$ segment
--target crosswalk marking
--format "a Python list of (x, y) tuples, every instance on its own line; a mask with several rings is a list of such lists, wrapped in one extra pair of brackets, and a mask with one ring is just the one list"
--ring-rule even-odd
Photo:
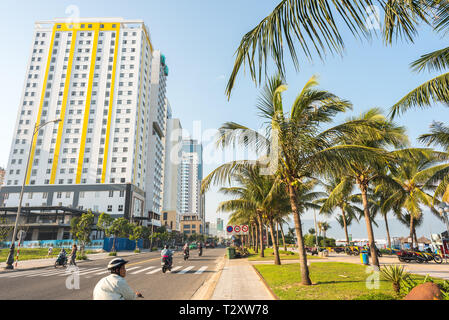
[(202, 267), (198, 270), (194, 273), (196, 274), (200, 274), (204, 272), (208, 267), (209, 266), (204, 266)]
[[(47, 269), (32, 270), (15, 272), (11, 273), (0, 274), (0, 278), (35, 277), (67, 276), (70, 272), (68, 269), (63, 269), (45, 268)], [(148, 275), (156, 274), (161, 270), (159, 266), (136, 266), (128, 269), (127, 268), (127, 272), (132, 275), (144, 273)], [(95, 275), (99, 275), (109, 273), (109, 270), (104, 270), (104, 267), (95, 267), (91, 268), (78, 268), (79, 275), (87, 275), (86, 278), (90, 278)], [(189, 266), (184, 268), (184, 266), (177, 266), (172, 268), (171, 272), (178, 274), (187, 274), (185, 273), (202, 274), (209, 266), (201, 266), (198, 270), (190, 272), (196, 266)], [(133, 270), (133, 272), (129, 272)]]
[(174, 272), (183, 267), (180, 266), (178, 266), (174, 268), (170, 271), (173, 272)]
[[(155, 266), (150, 266), (150, 267), (139, 270), (131, 273), (132, 274), (137, 274), (142, 272), (148, 270), (155, 268)], [(129, 270), (128, 268), (127, 272)]]
[(162, 270), (158, 268), (154, 270), (146, 273), (147, 274), (153, 274), (159, 272), (157, 271), (161, 271)]
[(180, 274), (184, 274), (188, 272), (189, 271), (195, 267), (193, 266), (189, 266), (191, 267), (186, 267), (186, 268), (179, 272), (177, 273)]

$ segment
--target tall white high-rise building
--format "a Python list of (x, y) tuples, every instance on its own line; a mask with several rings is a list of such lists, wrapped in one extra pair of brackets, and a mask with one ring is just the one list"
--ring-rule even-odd
[[(196, 220), (201, 222), (200, 226), (200, 230), (196, 230), (196, 233), (204, 233), (205, 223), (205, 197), (201, 193), (201, 184), (203, 176), (202, 149), (202, 145), (195, 140), (188, 139), (183, 141), (181, 164), (181, 206), (180, 210), (181, 216), (181, 225), (190, 224), (189, 220)], [(184, 232), (188, 231), (183, 225)]]
[(179, 119), (172, 118), (172, 111), (169, 105), (167, 115), (167, 121), (166, 150), (164, 177), (163, 207), (162, 220), (163, 225), (172, 230), (180, 231), (180, 219), (181, 197), (181, 169), (182, 147), (182, 127)]
[[(36, 22), (33, 41), (5, 178), (5, 185), (0, 191), (0, 203), (7, 207), (17, 206), (20, 189), (25, 173), (29, 148), (32, 143), (23, 205), (32, 207), (41, 206), (59, 206), (123, 216), (131, 220), (141, 220), (147, 225), (149, 211), (160, 213), (162, 202), (162, 187), (166, 106), (166, 79), (168, 72), (164, 58), (158, 51), (154, 51), (147, 28), (142, 20), (125, 20), (121, 18), (84, 18), (75, 23), (66, 23), (64, 19)], [(32, 138), (35, 123), (40, 124), (59, 118), (61, 122), (45, 126)]]

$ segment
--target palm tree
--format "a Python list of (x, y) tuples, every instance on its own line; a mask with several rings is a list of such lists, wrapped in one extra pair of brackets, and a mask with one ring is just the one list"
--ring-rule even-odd
[(339, 177), (331, 177), (328, 182), (323, 184), (326, 193), (326, 197), (317, 201), (317, 203), (321, 205), (320, 214), (332, 215), (335, 209), (339, 209), (341, 213), (337, 218), (337, 220), (345, 231), (346, 242), (349, 246), (348, 224), (349, 226), (351, 224), (353, 219), (357, 219), (357, 215), (363, 214), (363, 212), (355, 203), (357, 196), (352, 194), (354, 187), (350, 180), (346, 180), (343, 182)]
[(329, 222), (323, 222), (321, 226), (321, 227), (323, 231), (324, 236), (323, 240), (324, 248), (326, 245), (326, 231), (331, 228), (329, 224), (327, 223)]
[(387, 236), (387, 244), (390, 249), (391, 247), (391, 239), (388, 221), (388, 212), (391, 210), (396, 210), (393, 208), (389, 208), (387, 209), (384, 205), (384, 204), (389, 196), (386, 192), (382, 192), (378, 190), (377, 192), (371, 190), (370, 193), (369, 201), (370, 211), (373, 217), (376, 217), (379, 213), (384, 219)]
[[(326, 91), (313, 89), (318, 83), (315, 76), (311, 78), (296, 98), (289, 113), (285, 113), (282, 101), (282, 93), (287, 88), (280, 76), (276, 76), (269, 80), (263, 91), (258, 107), (261, 116), (269, 121), (265, 136), (242, 125), (231, 122), (226, 123), (220, 128), (217, 145), (222, 147), (231, 146), (236, 142), (244, 147), (254, 147), (256, 151), (264, 150), (268, 155), (259, 159), (256, 164), (260, 166), (264, 166), (265, 174), (273, 174), (278, 182), (283, 184), (290, 200), (291, 211), (293, 215), (300, 259), (301, 283), (305, 285), (311, 284), (304, 245), (301, 218), (302, 207), (298, 202), (301, 185), (306, 183), (313, 173), (320, 175), (348, 165), (349, 161), (364, 162), (380, 152), (372, 148), (368, 148), (360, 145), (340, 143), (343, 136), (355, 136), (363, 133), (369, 136), (374, 135), (380, 129), (376, 121), (361, 119), (347, 121), (339, 125), (323, 130), (321, 126), (332, 121), (335, 115), (350, 108), (351, 104)], [(233, 172), (245, 167), (254, 166), (254, 161), (242, 160), (224, 164), (213, 171), (203, 180), (201, 191), (205, 192), (211, 184), (219, 184), (230, 180)]]
[[(391, 45), (394, 40), (402, 37), (409, 41), (413, 41), (417, 33), (416, 27), (421, 23), (437, 23), (437, 29), (445, 29), (449, 19), (447, 12), (447, 1), (435, 0), (410, 1), (360, 0), (348, 1), (328, 0), (282, 0), (271, 13), (247, 33), (243, 37), (236, 51), (235, 63), (226, 88), (226, 93), (229, 97), (233, 88), (238, 73), (241, 67), (247, 63), (252, 79), (260, 85), (267, 68), (267, 59), (271, 56), (280, 74), (285, 75), (284, 54), (284, 46), (288, 48), (296, 70), (300, 68), (296, 40), (305, 57), (310, 61), (313, 60), (314, 53), (322, 59), (329, 53), (343, 54), (345, 46), (343, 38), (340, 32), (339, 22), (344, 21), (345, 27), (357, 38), (369, 38), (373, 34), (377, 34), (376, 28), (370, 27), (378, 23), (380, 27), (380, 21), (372, 21), (375, 14), (374, 10), (379, 10), (379, 15), (384, 14), (382, 34), (386, 43)], [(431, 9), (437, 9), (436, 15), (432, 15)]]
[[(422, 84), (407, 94), (391, 108), (391, 116), (392, 118), (399, 114), (404, 112), (412, 108), (424, 108), (431, 107), (433, 103), (440, 102), (447, 106), (449, 99), (449, 91), (447, 90), (449, 81), (449, 73), (444, 73)], [(440, 72), (449, 67), (449, 46), (423, 55), (411, 64), (411, 68), (416, 72), (421, 72), (426, 70), (431, 71), (436, 71)], [(445, 32), (449, 24), (449, 1), (434, 1), (438, 2), (433, 20), (435, 30)]]
[[(395, 160), (399, 151), (388, 152), (386, 148), (391, 147), (399, 148), (404, 146), (409, 142), (405, 133), (405, 129), (396, 125), (385, 118), (380, 109), (374, 108), (364, 113), (359, 117), (354, 119), (360, 119), (370, 120), (378, 123), (381, 129), (374, 134), (371, 135), (361, 131), (359, 135), (345, 136), (341, 138), (341, 143), (348, 144), (362, 145), (377, 151), (372, 156), (364, 161), (351, 161), (349, 166), (344, 168), (336, 174), (341, 174), (342, 180), (341, 184), (349, 181), (356, 184), (360, 191), (370, 248), (373, 265), (379, 268), (379, 263), (376, 250), (373, 230), (372, 225), (372, 218), (369, 207), (368, 192), (371, 184), (376, 183), (376, 181), (383, 181), (387, 179), (385, 168), (391, 165)], [(400, 151), (406, 153), (410, 151)]]
[[(220, 204), (219, 210), (224, 211), (233, 211), (237, 213), (239, 218), (245, 214), (256, 214), (260, 223), (265, 220), (270, 228), (270, 234), (273, 246), (275, 257), (275, 264), (281, 265), (278, 246), (274, 233), (274, 221), (277, 217), (276, 214), (281, 207), (288, 203), (288, 197), (282, 189), (283, 186), (277, 183), (272, 176), (260, 175), (260, 168), (254, 167), (255, 168), (243, 169), (233, 175), (233, 180), (238, 183), (241, 187), (222, 188), (221, 191), (227, 194), (232, 193), (239, 196), (239, 199), (225, 201)], [(260, 254), (263, 255), (263, 249)], [(235, 213), (232, 217), (235, 217)]]
[(434, 190), (434, 186), (428, 184), (428, 180), (437, 172), (440, 171), (440, 167), (435, 165), (441, 161), (441, 154), (428, 149), (427, 152), (417, 153), (413, 157), (407, 156), (403, 156), (399, 165), (392, 173), (390, 181), (388, 181), (388, 186), (381, 184), (378, 188), (385, 192), (389, 192), (390, 196), (383, 204), (384, 211), (392, 208), (399, 212), (404, 209), (409, 218), (410, 236), (412, 239), (412, 248), (413, 246), (413, 236), (415, 231), (415, 227), (414, 223), (422, 217), (423, 212), (422, 205), (429, 207), (438, 216), (438, 212), (433, 208), (432, 201), (433, 196), (426, 192)]

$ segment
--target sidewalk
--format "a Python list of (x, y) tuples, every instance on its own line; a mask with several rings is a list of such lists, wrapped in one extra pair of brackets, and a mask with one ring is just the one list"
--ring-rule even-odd
[(231, 259), (225, 258), (223, 269), (221, 270), (221, 274), (211, 298), (211, 300), (274, 300), (276, 299), (247, 259)]

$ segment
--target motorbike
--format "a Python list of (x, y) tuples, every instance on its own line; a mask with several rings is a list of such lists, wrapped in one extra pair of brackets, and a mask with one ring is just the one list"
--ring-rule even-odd
[(67, 262), (68, 260), (66, 255), (59, 255), (56, 260), (55, 263), (55, 268), (59, 267), (57, 266), (61, 266), (66, 267), (67, 266)]
[(427, 261), (427, 260), (423, 255), (417, 254), (419, 253), (412, 251), (408, 251), (402, 250), (398, 252), (397, 251), (398, 259), (401, 262), (409, 263), (413, 261), (415, 261), (418, 263), (422, 263)]
[(184, 261), (188, 260), (189, 256), (189, 251), (185, 250), (184, 253)]
[(202, 247), (200, 247), (199, 250), (199, 254), (197, 255), (202, 256)]
[(162, 271), (164, 274), (167, 270), (170, 271), (171, 271), (172, 265), (172, 263), (169, 255), (164, 255), (162, 258), (161, 264), (162, 266)]

